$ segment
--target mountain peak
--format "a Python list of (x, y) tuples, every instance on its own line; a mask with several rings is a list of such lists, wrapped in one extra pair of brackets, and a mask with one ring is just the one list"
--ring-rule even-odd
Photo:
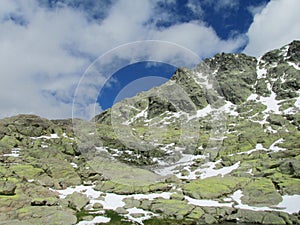
[(110, 210), (105, 216), (127, 213), (126, 221), (141, 215), (138, 221), (160, 214), (160, 218), (147, 221), (147, 224), (184, 223), (220, 223), (231, 221), (270, 224), (299, 224), (300, 175), (299, 171), (300, 103), (300, 80), (299, 41), (295, 41), (279, 49), (272, 50), (258, 59), (242, 54), (217, 54), (213, 58), (204, 60), (195, 69), (179, 68), (168, 83), (119, 102), (90, 121), (78, 120), (48, 120), (32, 115), (20, 115), (0, 120), (0, 205), (6, 213), (0, 213), (0, 217), (8, 221), (32, 224), (44, 224), (49, 222), (49, 215), (57, 215), (59, 224), (64, 213), (64, 224), (75, 224), (77, 215), (83, 212), (95, 215), (95, 211)]

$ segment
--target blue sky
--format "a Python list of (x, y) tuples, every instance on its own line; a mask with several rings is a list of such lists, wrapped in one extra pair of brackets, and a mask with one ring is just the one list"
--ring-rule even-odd
[[(298, 11), (300, 4), (300, 0), (148, 0), (0, 0), (0, 70), (1, 74), (0, 91), (0, 118), (21, 113), (33, 113), (49, 118), (66, 118), (72, 116), (72, 106), (77, 85), (86, 71), (94, 60), (115, 48), (130, 42), (148, 40), (159, 40), (179, 45), (191, 50), (199, 56), (199, 61), (204, 58), (210, 57), (219, 52), (242, 52), (250, 55), (259, 56), (264, 52), (284, 45), (300, 37), (299, 23), (300, 17)], [(169, 65), (157, 63), (149, 67), (149, 63), (139, 63), (125, 68), (114, 75), (110, 81), (101, 73), (90, 89), (88, 85), (84, 98), (86, 106), (86, 115), (92, 115), (94, 107), (98, 113), (112, 104), (116, 95), (127, 85), (139, 78), (153, 75), (169, 78), (176, 68)], [(147, 84), (138, 86), (136, 92), (158, 84), (157, 80), (152, 82), (148, 79)], [(90, 97), (95, 95), (95, 91), (101, 92), (97, 99)], [(106, 82), (110, 83), (109, 87), (98, 89), (104, 86)], [(168, 52), (160, 52), (162, 56)]]

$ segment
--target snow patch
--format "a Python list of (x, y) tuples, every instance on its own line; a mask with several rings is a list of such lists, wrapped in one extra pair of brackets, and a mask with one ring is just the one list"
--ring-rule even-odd
[(19, 157), (20, 155), (21, 148), (12, 148), (11, 151), (11, 153), (5, 154), (3, 154), (3, 156), (8, 157)]
[(280, 208), (285, 208), (284, 211), (291, 214), (294, 213), (296, 213), (300, 211), (300, 203), (299, 205), (300, 199), (300, 195), (284, 195), (283, 197), (282, 195), (283, 201), (276, 206)]
[(283, 143), (283, 138), (280, 138), (280, 139), (274, 142), (269, 148), (271, 150), (275, 152), (282, 151), (286, 150), (287, 149), (276, 146), (277, 144), (282, 143)]
[(96, 216), (96, 217), (92, 219), (94, 220), (88, 221), (81, 221), (78, 223), (76, 224), (79, 225), (94, 225), (100, 223), (106, 223), (110, 222), (111, 219), (103, 216)]
[(238, 116), (239, 114), (240, 113), (236, 112), (236, 105), (235, 105), (229, 101), (226, 101), (226, 104), (222, 106), (219, 110), (223, 112), (227, 113), (232, 116)]
[(206, 158), (206, 156), (201, 155), (183, 154), (182, 153), (182, 158), (178, 161), (172, 165), (170, 166), (166, 166), (163, 168), (159, 168), (154, 170), (155, 173), (160, 175), (162, 176), (166, 176), (172, 174), (174, 174), (179, 171), (176, 171), (175, 168), (181, 166), (188, 166), (192, 164), (193, 164), (194, 160), (200, 158)]
[(204, 179), (210, 177), (221, 175), (222, 177), (232, 172), (232, 171), (238, 169), (240, 165), (240, 161), (239, 161), (231, 166), (220, 168), (222, 169), (214, 169), (215, 165), (220, 162), (220, 160), (216, 162), (211, 164), (209, 167), (209, 168), (201, 169), (198, 171), (203, 173), (200, 176), (201, 179)]
[(78, 165), (76, 163), (72, 162), (70, 164), (73, 168), (77, 169), (75, 168), (78, 168)]
[[(157, 216), (157, 215), (149, 211), (145, 211), (145, 210), (134, 207), (134, 208), (127, 209), (127, 210), (129, 213), (125, 215), (124, 216), (128, 218), (130, 220), (135, 222), (139, 224), (143, 224), (143, 220), (146, 220), (152, 218), (153, 216)], [(131, 215), (133, 214), (143, 214), (143, 216), (137, 218)]]
[(198, 110), (197, 109), (196, 115), (188, 116), (188, 121), (189, 121), (196, 118), (201, 118), (206, 116), (210, 114), (213, 110), (211, 107), (211, 105), (207, 105), (205, 108)]
[(246, 101), (255, 100), (259, 97), (258, 96), (257, 94), (251, 94), (247, 99), (248, 100)]
[(107, 193), (105, 197), (105, 200), (103, 201), (96, 200), (92, 200), (91, 203), (95, 203), (96, 201), (101, 203), (102, 204), (104, 209), (110, 209), (115, 210), (119, 207), (121, 207), (125, 206), (125, 202), (124, 204), (123, 200), (126, 196), (119, 195), (112, 193)]
[(255, 211), (280, 211), (290, 213), (290, 214), (299, 212), (300, 210), (300, 204), (298, 204), (300, 200), (300, 195), (286, 195), (282, 196), (283, 199), (281, 203), (280, 203), (276, 206), (271, 208), (269, 207), (260, 207), (250, 206), (242, 203), (241, 199), (243, 196), (243, 194), (241, 190), (236, 190), (230, 197), (238, 204), (234, 206), (234, 208), (245, 209), (247, 209)]
[(146, 108), (137, 114), (128, 121), (123, 122), (124, 125), (129, 125), (139, 118), (147, 118), (148, 112), (148, 107)]
[[(279, 103), (280, 104), (283, 100), (276, 100), (276, 95), (277, 97), (276, 93), (271, 90), (271, 94), (270, 97), (262, 97), (261, 95), (260, 100), (260, 102), (268, 107), (267, 108), (267, 109), (262, 112), (264, 113), (269, 112), (273, 112), (277, 114), (279, 114), (281, 113), (279, 109), (280, 107)], [(269, 90), (271, 89), (270, 87)]]
[(257, 67), (257, 79), (262, 79), (266, 77), (267, 71), (265, 68), (261, 68)]
[(288, 62), (289, 65), (294, 67), (296, 70), (300, 70), (300, 67), (296, 64), (293, 62)]
[(66, 196), (75, 192), (82, 193), (86, 194), (89, 198), (93, 199), (94, 198), (98, 198), (100, 196), (101, 192), (93, 190), (93, 186), (89, 186), (79, 185), (80, 186), (73, 187), (69, 187), (63, 190), (57, 190), (49, 188), (49, 190), (56, 192), (57, 192), (61, 195), (58, 196), (62, 199), (64, 199)]
[(190, 204), (198, 206), (202, 206), (217, 207), (232, 207), (233, 202), (227, 203), (219, 203), (218, 201), (212, 200), (207, 200), (201, 199), (203, 200), (196, 199), (190, 198), (192, 197), (185, 196), (185, 198), (188, 202), (188, 204)]
[(156, 198), (160, 198), (169, 199), (172, 194), (171, 192), (165, 192), (161, 193), (157, 193), (143, 194), (135, 194), (130, 196), (137, 200), (143, 199), (152, 200)]
[(50, 136), (43, 135), (38, 137), (29, 137), (34, 140), (39, 139), (55, 139), (59, 138), (58, 134), (54, 133), (55, 134), (50, 134)]
[(300, 91), (296, 92), (298, 93), (298, 97), (294, 105), (296, 106), (294, 107), (300, 108)]

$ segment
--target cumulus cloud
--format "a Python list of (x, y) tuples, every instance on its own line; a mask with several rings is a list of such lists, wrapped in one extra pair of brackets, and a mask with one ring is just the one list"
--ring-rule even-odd
[(273, 0), (267, 4), (265, 8), (254, 16), (254, 20), (249, 29), (247, 34), (249, 38), (249, 42), (247, 46), (244, 51), (245, 53), (250, 55), (259, 56), (267, 51), (277, 48), (281, 46), (290, 42), (295, 39), (300, 39), (300, 31), (299, 26), (300, 16), (299, 12), (300, 4), (300, 0)]
[(246, 9), (254, 16), (257, 14), (261, 13), (261, 11), (265, 8), (267, 3), (265, 2), (263, 2), (259, 5), (255, 6), (250, 6)]
[[(18, 0), (0, 0), (0, 71), (1, 75), (0, 90), (0, 117), (8, 116), (20, 113), (32, 113), (51, 118), (62, 118), (71, 117), (72, 109), (72, 101), (77, 84), (85, 70), (92, 60), (119, 45), (134, 41), (152, 39), (168, 41), (179, 44), (191, 49), (201, 57), (207, 57), (221, 51), (231, 52), (241, 47), (245, 42), (243, 36), (239, 36), (234, 39), (221, 40), (212, 28), (201, 22), (192, 21), (184, 23), (177, 23), (168, 27), (158, 27), (151, 22), (151, 18), (160, 16), (155, 9), (157, 1), (146, 1), (134, 0), (130, 1), (120, 0), (113, 3), (108, 9), (105, 18), (96, 20), (87, 17), (82, 11), (66, 6), (51, 8), (43, 6), (35, 0), (22, 1)], [(99, 79), (103, 83), (106, 79)], [(97, 110), (101, 110), (99, 106), (96, 106)], [(89, 106), (93, 103), (87, 102)]]

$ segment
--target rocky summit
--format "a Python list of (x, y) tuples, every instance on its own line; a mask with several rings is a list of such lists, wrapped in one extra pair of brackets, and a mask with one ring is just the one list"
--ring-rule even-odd
[(170, 80), (161, 86), (139, 94), (132, 98), (125, 99), (89, 121), (84, 121), (79, 119), (49, 120), (33, 115), (19, 115), (0, 120), (0, 224), (186, 224), (250, 223), (263, 224), (300, 224), (300, 41), (294, 41), (287, 45), (269, 52), (257, 59), (243, 54), (218, 54), (211, 58), (205, 60), (193, 69), (179, 68)]

